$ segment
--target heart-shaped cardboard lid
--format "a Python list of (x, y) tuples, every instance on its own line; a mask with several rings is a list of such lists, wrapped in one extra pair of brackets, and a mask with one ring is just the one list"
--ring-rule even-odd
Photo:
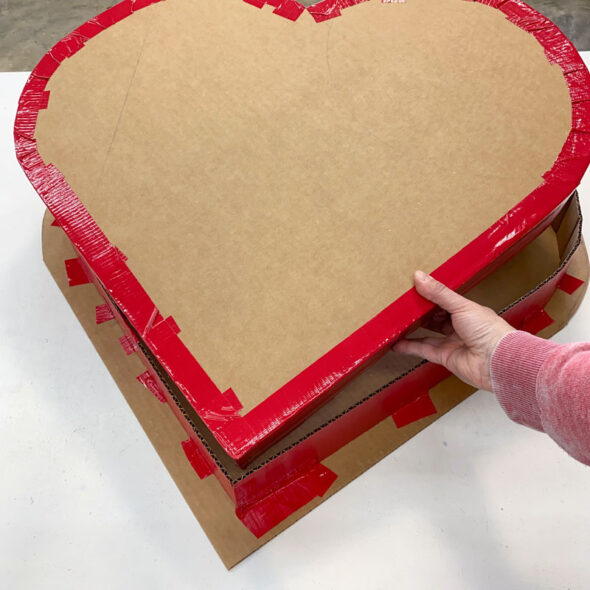
[(123, 1), (66, 38), (41, 61), (23, 93), (16, 125), (17, 154), (32, 182), (91, 269), (230, 455), (242, 462), (311, 410), (432, 308), (411, 289), (413, 269), (431, 271), (454, 289), (474, 281), (499, 257), (531, 240), (577, 185), (588, 163), (588, 74), (575, 50), (553, 24), (519, 1), (409, 0), (404, 4), (373, 1), (359, 4), (329, 0), (307, 10), (291, 0), (258, 9), (264, 2), (232, 0)]

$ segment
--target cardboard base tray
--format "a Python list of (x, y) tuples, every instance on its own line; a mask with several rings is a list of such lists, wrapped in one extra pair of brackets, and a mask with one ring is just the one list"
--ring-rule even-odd
[[(429, 389), (425, 399), (421, 392), (413, 396), (418, 403), (410, 403), (374, 425), (361, 424), (363, 430), (351, 440), (340, 439), (340, 446), (321, 459), (327, 485), (320, 498), (313, 496), (300, 505), (283, 498), (277, 525), (257, 538), (236, 515), (236, 498), (225, 482), (225, 494), (214, 477), (197, 477), (195, 470), (202, 476), (212, 472), (192, 452), (186, 440), (189, 424), (182, 409), (182, 396), (169, 397), (173, 391), (165, 390), (167, 404), (147, 393), (144, 385), (162, 398), (162, 390), (146, 377), (146, 366), (140, 350), (125, 349), (126, 336), (117, 322), (104, 321), (113, 317), (96, 288), (85, 279), (83, 271), (77, 278), (73, 269), (80, 269), (71, 244), (61, 229), (51, 225), (53, 219), (47, 214), (43, 225), (43, 255), (47, 266), (180, 490), (226, 567), (232, 567), (438, 418), (468, 397), (475, 390), (451, 376)], [(548, 338), (565, 326), (578, 307), (585, 292), (590, 271), (585, 247), (579, 239), (579, 207), (574, 200), (562, 217), (524, 250), (471, 291), (469, 296), (499, 310), (508, 307), (507, 316), (518, 306), (508, 304), (519, 300), (520, 309), (518, 323), (521, 327)], [(212, 457), (234, 479), (247, 481), (246, 473), (273, 464), (277, 456), (287, 455), (297, 448), (297, 437), (321, 432), (321, 423), (335, 424), (335, 415), (343, 410), (336, 405), (327, 405), (290, 435), (280, 441), (252, 466), (244, 471), (221, 455)], [(374, 368), (351, 382), (334, 401), (349, 404), (354, 396), (359, 401), (375, 390), (375, 386), (387, 384), (403, 371), (416, 367), (416, 359), (401, 359), (389, 352)], [(207, 440), (203, 430), (195, 434), (198, 441)], [(224, 485), (221, 469), (214, 473)], [(69, 271), (64, 273), (64, 260)]]

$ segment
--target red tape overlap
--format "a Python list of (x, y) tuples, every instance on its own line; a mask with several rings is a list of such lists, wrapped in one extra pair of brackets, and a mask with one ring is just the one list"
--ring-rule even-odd
[(145, 372), (138, 376), (136, 379), (162, 403), (168, 403), (164, 393), (161, 389), (156, 379), (151, 375), (149, 371), (145, 371)]
[(274, 13), (289, 20), (296, 21), (305, 10), (304, 6), (295, 0), (243, 0), (247, 3), (259, 8), (261, 8), (267, 4), (275, 7)]
[(321, 464), (317, 464), (308, 471), (294, 478), (293, 480), (256, 503), (245, 508), (236, 508), (236, 515), (258, 539), (297, 510), (305, 505), (316, 497), (322, 497), (328, 490), (337, 478), (336, 474)]
[(214, 472), (214, 467), (211, 460), (206, 457), (206, 452), (199, 449), (197, 443), (191, 439), (189, 439), (182, 442), (182, 447), (192, 467), (200, 479), (203, 479), (210, 475)]

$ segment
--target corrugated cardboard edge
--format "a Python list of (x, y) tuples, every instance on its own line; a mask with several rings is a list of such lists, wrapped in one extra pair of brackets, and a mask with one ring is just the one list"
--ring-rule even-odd
[[(73, 248), (60, 228), (51, 226), (52, 218), (46, 213), (43, 226), (43, 258), (50, 272), (108, 369), (201, 526), (227, 568), (231, 568), (288, 527), (441, 416), (467, 398), (475, 390), (452, 377), (429, 391), (438, 413), (398, 429), (392, 420), (385, 420), (335, 453), (322, 463), (339, 476), (324, 496), (316, 499), (298, 510), (270, 532), (259, 539), (255, 538), (234, 515), (235, 507), (214, 478), (199, 479), (183, 452), (182, 443), (186, 434), (172, 413), (135, 378), (146, 370), (137, 355), (127, 356), (117, 341), (121, 335), (121, 330), (115, 322), (96, 323), (96, 307), (104, 303), (92, 284), (70, 288), (63, 261), (72, 258)], [(590, 270), (586, 248), (580, 247), (571, 261), (568, 274), (584, 281), (584, 285), (570, 295), (559, 288), (545, 309), (555, 321), (538, 334), (546, 339), (564, 327), (579, 307), (587, 288)]]

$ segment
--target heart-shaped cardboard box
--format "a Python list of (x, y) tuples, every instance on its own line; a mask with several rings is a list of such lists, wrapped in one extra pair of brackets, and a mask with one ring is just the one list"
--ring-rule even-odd
[(15, 128), (17, 155), (29, 179), (75, 247), (87, 272), (98, 281), (134, 330), (130, 350), (140, 343), (149, 349), (229, 457), (244, 465), (301, 421), (433, 310), (412, 288), (411, 271), (421, 267), (454, 289), (467, 290), (549, 226), (578, 184), (590, 160), (590, 77), (574, 47), (550, 21), (519, 1), (409, 0), (404, 4), (329, 0), (306, 10), (293, 0), (270, 3), (234, 0), (127, 0), (87, 23), (56, 45), (36, 67), (21, 97)]

